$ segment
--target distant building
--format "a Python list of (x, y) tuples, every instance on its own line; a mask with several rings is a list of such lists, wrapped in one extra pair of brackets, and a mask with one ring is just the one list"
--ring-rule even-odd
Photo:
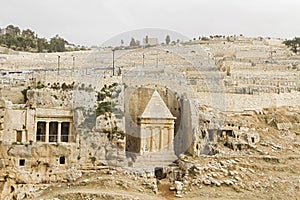
[(0, 28), (0, 35), (5, 35), (7, 33), (12, 33), (15, 31), (13, 29), (7, 28), (2, 28), (4, 29)]
[(149, 45), (153, 46), (158, 45), (158, 38), (154, 38), (146, 37), (147, 38), (143, 38), (143, 45)]

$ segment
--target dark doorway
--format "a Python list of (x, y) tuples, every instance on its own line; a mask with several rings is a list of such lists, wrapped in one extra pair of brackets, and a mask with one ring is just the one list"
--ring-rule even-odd
[(49, 142), (57, 142), (58, 136), (58, 122), (50, 122), (49, 125)]
[(22, 142), (22, 131), (16, 131), (16, 135), (17, 133), (16, 138), (17, 143), (18, 142)]
[(63, 122), (61, 126), (61, 141), (64, 142), (69, 142), (70, 122)]
[(163, 168), (161, 167), (156, 167), (155, 170), (155, 177), (160, 180), (166, 178), (166, 173), (163, 172)]
[(25, 159), (20, 159), (19, 162), (19, 166), (25, 166)]
[(37, 122), (36, 138), (36, 141), (45, 142), (46, 136), (46, 122)]
[(65, 157), (63, 156), (62, 155), (59, 159), (59, 164), (65, 164)]
[(234, 137), (233, 130), (226, 130), (226, 135), (232, 137)]

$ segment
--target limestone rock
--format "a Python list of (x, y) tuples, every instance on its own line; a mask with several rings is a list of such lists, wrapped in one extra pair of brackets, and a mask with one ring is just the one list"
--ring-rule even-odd
[(227, 185), (233, 185), (233, 181), (229, 180), (223, 180), (223, 182)]
[(212, 184), (210, 183), (212, 182), (208, 179), (204, 179), (203, 182), (203, 184), (208, 185)]
[(183, 183), (180, 181), (175, 181), (175, 185), (176, 193), (179, 194), (180, 194), (183, 189)]

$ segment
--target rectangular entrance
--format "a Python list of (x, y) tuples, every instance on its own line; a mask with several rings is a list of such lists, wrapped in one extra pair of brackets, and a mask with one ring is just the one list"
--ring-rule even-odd
[(49, 125), (49, 142), (57, 142), (58, 136), (58, 122), (50, 122)]
[(46, 122), (37, 122), (36, 138), (36, 141), (39, 142), (45, 142), (46, 140)]
[(69, 142), (70, 128), (70, 122), (63, 122), (61, 125), (61, 141), (64, 142)]

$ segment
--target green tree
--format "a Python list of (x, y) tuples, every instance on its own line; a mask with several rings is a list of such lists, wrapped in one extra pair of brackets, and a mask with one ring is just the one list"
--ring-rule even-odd
[(300, 51), (300, 37), (295, 37), (295, 38), (291, 40), (287, 40), (282, 43), (284, 44), (290, 48), (290, 50), (296, 54)]
[(45, 38), (38, 38), (37, 41), (37, 51), (40, 52), (48, 51), (49, 49), (49, 44)]
[(130, 46), (136, 46), (136, 42), (134, 38), (132, 37), (130, 42)]
[(69, 50), (86, 50), (86, 48), (84, 47), (78, 47), (66, 49), (65, 45), (69, 43), (68, 42), (62, 38), (57, 35), (51, 39), (49, 43), (45, 38), (38, 38), (37, 34), (33, 31), (29, 29), (23, 30), (21, 31), (19, 27), (11, 25), (10, 25), (5, 28), (6, 29), (6, 33), (4, 35), (0, 35), (0, 45), (15, 50), (19, 51), (42, 52), (63, 52)]
[(34, 31), (30, 30), (31, 29), (27, 29), (22, 31), (22, 36), (26, 38), (32, 38), (32, 39), (36, 38), (35, 35)]
[(17, 50), (21, 51), (25, 51), (26, 47), (26, 45), (24, 41), (24, 38), (22, 36), (18, 36), (17, 39)]
[(36, 40), (35, 40), (32, 38), (24, 38), (24, 42), (27, 50), (30, 51), (34, 50), (35, 48), (36, 50), (37, 45), (36, 44)]
[(171, 40), (169, 35), (167, 35), (165, 39), (167, 45), (169, 45), (169, 44)]
[(7, 33), (14, 35), (19, 35), (20, 33), (21, 32), (19, 27), (11, 25), (8, 25), (6, 28)]
[(67, 45), (67, 41), (57, 35), (55, 37), (51, 38), (50, 43), (50, 51), (53, 52), (64, 52), (66, 50), (65, 47), (66, 43)]
[(16, 36), (8, 33), (7, 32), (4, 36), (5, 45), (9, 48), (14, 47), (16, 47)]

